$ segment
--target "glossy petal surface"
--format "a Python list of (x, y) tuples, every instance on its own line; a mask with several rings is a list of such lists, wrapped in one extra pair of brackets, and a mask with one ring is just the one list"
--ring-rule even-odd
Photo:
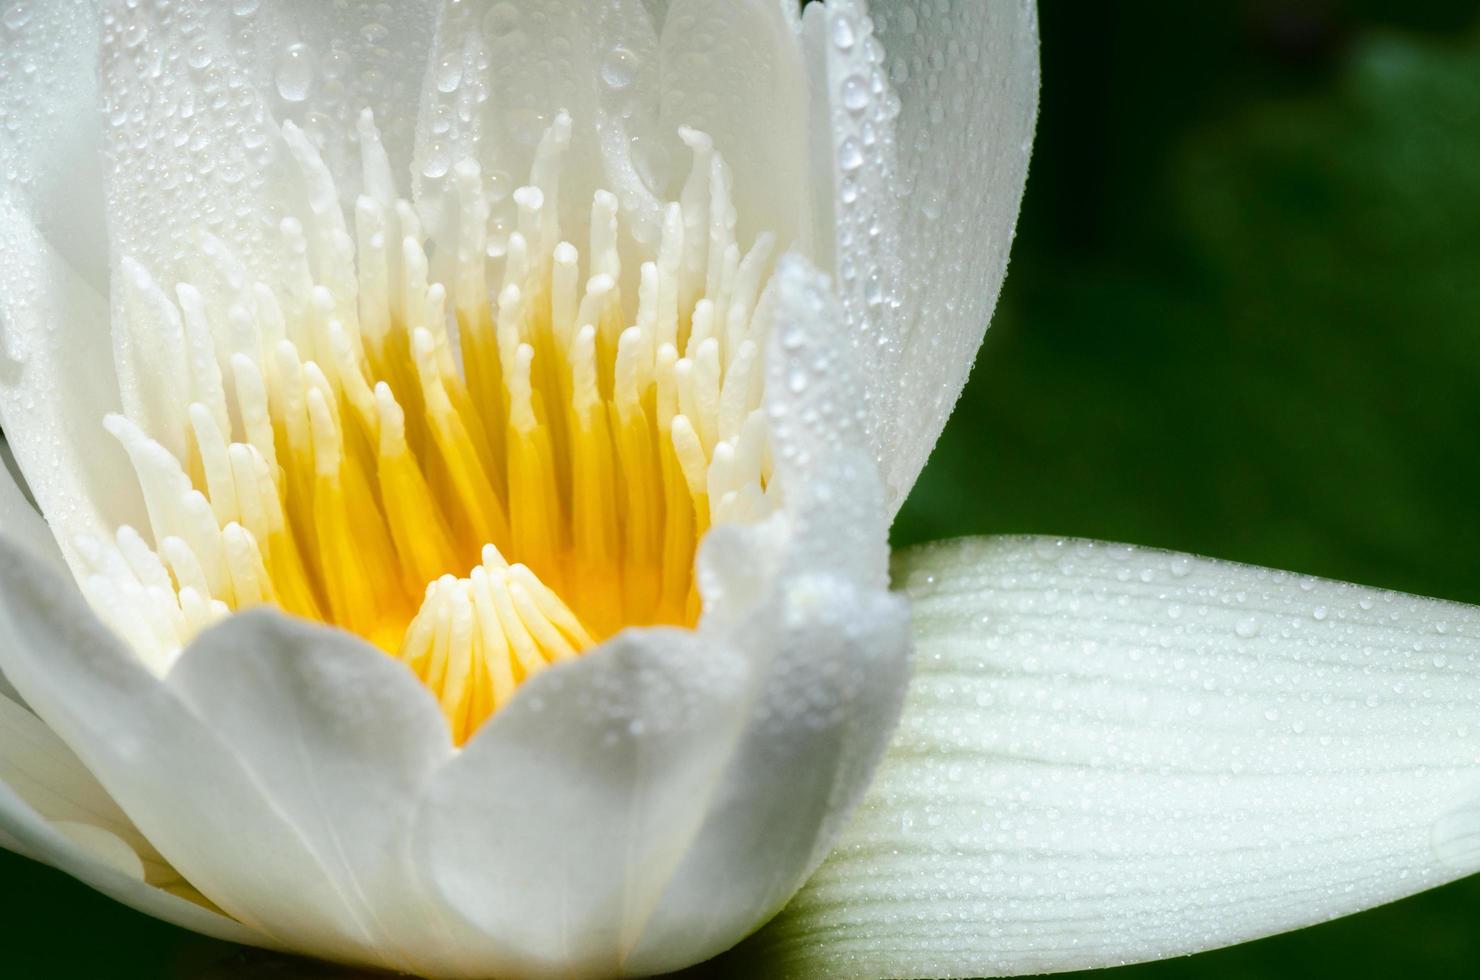
[(1471, 607), (1153, 550), (1056, 539), (982, 539), (925, 547), (898, 558), (895, 582), (912, 600), (918, 669), (898, 739), (843, 843), (786, 912), (751, 947), (778, 975), (961, 977), (1081, 969), (1193, 952), (1295, 928), (1384, 903), (1480, 868), (1476, 808), (1480, 776), (1480, 612)]

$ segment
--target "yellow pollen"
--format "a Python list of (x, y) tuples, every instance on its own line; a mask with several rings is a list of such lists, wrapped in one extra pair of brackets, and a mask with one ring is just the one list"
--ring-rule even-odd
[[(303, 134), (285, 125), (285, 141), (303, 176), (312, 215), (282, 222), (285, 254), (297, 257), (296, 286), (247, 282), (225, 244), (203, 235), (201, 253), (217, 272), (210, 289), (181, 283), (170, 296), (138, 265), (123, 263), (124, 330), (160, 349), (133, 364), (139, 388), (162, 393), (159, 402), (105, 420), (131, 458), (146, 502), (151, 536), (121, 527), (114, 542), (79, 541), (89, 597), (110, 622), (161, 671), (196, 632), (233, 610), (264, 604), (352, 631), (404, 662), (434, 693), (460, 745), (534, 673), (584, 652), (626, 626), (696, 623), (700, 607), (693, 566), (698, 543), (713, 522), (756, 519), (769, 508), (769, 465), (761, 407), (770, 239), (762, 238), (745, 253), (735, 241), (727, 172), (706, 137), (684, 132), (697, 160), (680, 204), (667, 207), (652, 257), (624, 240), (613, 195), (594, 193), (586, 253), (560, 236), (556, 188), (571, 124), (561, 115), (538, 148), (530, 184), (511, 195), (516, 231), (491, 240), (493, 206), (478, 165), (462, 162), (446, 179), (452, 234), (440, 239), (435, 278), (416, 215), (406, 202), (362, 195), (349, 230), (327, 170)], [(359, 128), (369, 167), (379, 141), (368, 115)]]

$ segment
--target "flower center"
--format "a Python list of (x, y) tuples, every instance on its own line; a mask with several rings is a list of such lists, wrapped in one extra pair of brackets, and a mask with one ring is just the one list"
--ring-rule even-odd
[[(429, 250), (407, 202), (367, 195), (356, 202), (352, 236), (331, 177), (308, 138), (288, 124), (284, 139), (304, 178), (312, 218), (282, 222), (285, 248), (301, 259), (296, 284), (251, 283), (224, 243), (202, 235), (203, 282), (178, 284), (173, 302), (138, 265), (124, 260), (124, 319), (150, 323), (158, 406), (105, 420), (132, 460), (148, 508), (149, 534), (121, 527), (114, 546), (78, 542), (91, 571), (84, 587), (104, 616), (161, 672), (196, 632), (230, 611), (265, 603), (355, 632), (407, 664), (437, 695), (459, 745), (531, 675), (631, 625), (695, 623), (700, 609), (693, 568), (698, 542), (712, 523), (760, 518), (772, 506), (762, 396), (771, 241), (764, 236), (744, 253), (736, 242), (726, 167), (703, 134), (684, 132), (696, 160), (680, 203), (667, 206), (654, 254), (645, 255), (624, 228), (613, 194), (594, 193), (585, 253), (560, 235), (558, 185), (571, 122), (561, 115), (542, 139), (528, 185), (511, 194), (515, 230), (501, 236), (491, 183), (471, 161), (453, 168), (453, 240)], [(368, 113), (359, 130), (367, 161), (383, 157)]]

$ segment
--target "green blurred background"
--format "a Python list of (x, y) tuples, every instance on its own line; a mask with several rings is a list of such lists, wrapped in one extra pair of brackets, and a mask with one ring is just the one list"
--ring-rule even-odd
[[(1043, 101), (1034, 162), (1007, 288), (968, 390), (894, 531), (897, 544), (972, 533), (1061, 533), (1161, 546), (1480, 603), (1480, 452), (1480, 0), (1334, 0), (1303, 2), (1097, 2), (1041, 0)], [(264, 957), (194, 937), (116, 906), (56, 872), (2, 854), (4, 977), (288, 978), (342, 976), (319, 967)], [(1221, 952), (1113, 972), (1116, 978), (1272, 978), (1310, 975), (1480, 977), (1480, 879), (1349, 919)]]

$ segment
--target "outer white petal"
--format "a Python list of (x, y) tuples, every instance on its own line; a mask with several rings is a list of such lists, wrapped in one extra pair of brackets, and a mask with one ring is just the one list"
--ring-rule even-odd
[(904, 554), (896, 566), (897, 583), (913, 601), (919, 666), (899, 735), (864, 806), (831, 859), (750, 951), (779, 976), (1002, 976), (1095, 967), (1191, 952), (1280, 932), (1396, 899), (1480, 868), (1480, 612), (1471, 607), (1164, 552), (1054, 539), (986, 539), (941, 545)]
[[(416, 805), (432, 775), (454, 755), (447, 727), (429, 692), (406, 667), (353, 635), (262, 611), (238, 614), (194, 641), (168, 676), (168, 688), (231, 749), (256, 787), (314, 857), (314, 864), (299, 870), (274, 868), (280, 890), (299, 887), (299, 877), (311, 888), (324, 877), (343, 911), (314, 910), (319, 931), (332, 932), (341, 914), (353, 924), (358, 960), (401, 971), (448, 976), (445, 935), (435, 910), (419, 892), (406, 843)], [(223, 889), (223, 901), (251, 888), (243, 880), (262, 875), (261, 856), (243, 848), (215, 887)], [(174, 788), (181, 800), (219, 791), (210, 784)], [(311, 943), (297, 946), (302, 951), (328, 953)]]
[[(774, 280), (775, 328), (768, 357), (768, 399), (779, 481), (783, 484), (785, 544), (770, 550), (763, 529), (719, 528), (707, 539), (700, 563), (711, 622), (747, 653), (757, 673), (746, 720), (708, 805), (705, 823), (648, 923), (647, 934), (626, 965), (631, 973), (658, 973), (718, 953), (774, 913), (831, 847), (864, 790), (893, 729), (906, 679), (908, 641), (904, 609), (883, 590), (886, 541), (882, 487), (861, 442), (862, 430), (847, 395), (857, 389), (858, 371), (837, 333), (847, 328), (826, 281), (805, 259), (784, 257)], [(726, 623), (746, 592), (753, 594), (747, 615)], [(744, 580), (759, 569), (761, 582)]]
[(226, 941), (272, 948), (275, 944), (241, 924), (191, 900), (145, 882), (130, 865), (138, 862), (126, 843), (91, 824), (65, 825), (45, 821), (6, 785), (0, 783), (0, 829), (7, 838), (4, 845), (53, 866), (127, 906), (184, 928)]
[(0, 540), (0, 666), (33, 709), (80, 758), (142, 833), (187, 880), (233, 917), (267, 938), (262, 943), (309, 950), (351, 961), (363, 961), (367, 936), (307, 840), (269, 797), (241, 757), (171, 689), (149, 672), (92, 614), (73, 585), (6, 542)]
[[(45, 520), (36, 509), (8, 465), (0, 465), (0, 533), (19, 545), (35, 557), (64, 572), (66, 566), (61, 551)], [(0, 444), (0, 464), (8, 463), (8, 448)]]
[(433, 887), (467, 922), (456, 943), (467, 962), (465, 975), (608, 977), (624, 972), (623, 961), (692, 837), (743, 715), (749, 670), (736, 652), (687, 630), (624, 633), (604, 648), (537, 678), (484, 727), (458, 758), (438, 774), (422, 802), (416, 845)]
[(813, 154), (819, 213), (818, 257), (835, 269), (856, 342), (871, 372), (863, 396), (869, 408), (869, 438), (883, 468), (891, 506), (896, 511), (918, 475), (964, 383), (1001, 288), (1024, 184), (1037, 107), (1038, 66), (1036, 9), (1032, 0), (993, 0), (945, 5), (919, 0), (833, 0), (806, 8), (805, 33), (814, 103)]
[(157, 917), (217, 938), (262, 945), (266, 939), (195, 901), (181, 896), (191, 893), (142, 838), (113, 801), (64, 744), (40, 719), (8, 698), (0, 697), (0, 844), (65, 871), (123, 903)]

